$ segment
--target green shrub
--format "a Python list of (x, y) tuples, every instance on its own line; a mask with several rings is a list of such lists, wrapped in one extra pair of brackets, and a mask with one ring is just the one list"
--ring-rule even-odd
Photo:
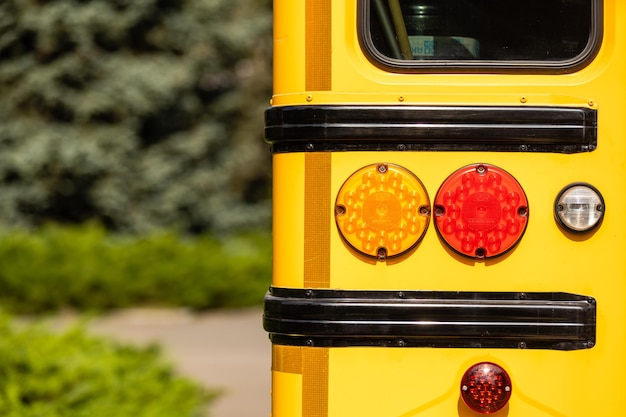
[(108, 234), (102, 227), (95, 225), (68, 227), (51, 225), (36, 231), (14, 230), (0, 234), (0, 306), (6, 311), (31, 314), (66, 308), (85, 310), (98, 310), (141, 305), (182, 306), (197, 309), (250, 306), (261, 303), (271, 279), (271, 243), (269, 233), (261, 233), (218, 238), (207, 236), (185, 237), (172, 233), (158, 233), (137, 237)]
[(267, 226), (270, 216), (271, 160), (267, 145), (263, 143), (263, 113), (271, 93), (271, 0), (0, 0), (0, 222), (37, 227), (48, 221), (78, 223), (96, 218), (113, 230), (142, 232), (174, 227), (187, 231), (219, 231)]
[(170, 417), (199, 416), (214, 394), (208, 392), (191, 381), (175, 375), (156, 347), (140, 348), (119, 345), (104, 339), (87, 336), (81, 328), (74, 328), (62, 334), (54, 334), (37, 325), (15, 327), (5, 316), (0, 321), (0, 415), (8, 417)]

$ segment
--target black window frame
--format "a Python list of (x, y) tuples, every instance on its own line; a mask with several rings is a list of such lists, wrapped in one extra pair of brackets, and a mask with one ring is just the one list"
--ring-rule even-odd
[(573, 73), (589, 65), (595, 58), (601, 48), (604, 32), (604, 0), (592, 0), (592, 16), (590, 38), (588, 43), (581, 53), (572, 59), (564, 60), (544, 60), (540, 61), (528, 60), (489, 61), (485, 60), (412, 60), (396, 59), (383, 54), (375, 47), (370, 30), (370, 5), (373, 0), (358, 0), (357, 9), (357, 28), (359, 43), (364, 54), (374, 65), (386, 71), (396, 73), (418, 73), (449, 72), (470, 73), (474, 72), (487, 73), (539, 73), (550, 74)]

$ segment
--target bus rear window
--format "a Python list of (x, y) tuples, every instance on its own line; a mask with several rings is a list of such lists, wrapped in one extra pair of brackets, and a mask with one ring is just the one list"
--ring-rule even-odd
[(408, 69), (416, 69), (432, 67), (540, 68), (566, 71), (583, 65), (591, 59), (599, 46), (601, 34), (601, 0), (362, 0), (361, 6), (362, 26), (361, 38), (369, 55), (384, 66)]

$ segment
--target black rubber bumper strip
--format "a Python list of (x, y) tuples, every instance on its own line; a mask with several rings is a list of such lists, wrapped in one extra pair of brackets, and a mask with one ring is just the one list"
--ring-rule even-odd
[(273, 343), (283, 345), (327, 347), (366, 346), (401, 347), (468, 348), (516, 348), (566, 350), (590, 349), (595, 345), (596, 329), (596, 303), (593, 297), (564, 293), (394, 291), (324, 290), (271, 288), (265, 299), (264, 327)]
[(267, 142), (271, 143), (273, 152), (402, 150), (413, 151), (494, 151), (576, 153), (594, 151), (597, 146), (597, 113), (595, 109), (579, 107), (525, 106), (412, 106), (332, 105), (312, 106), (280, 106), (269, 108), (265, 114), (265, 137)]

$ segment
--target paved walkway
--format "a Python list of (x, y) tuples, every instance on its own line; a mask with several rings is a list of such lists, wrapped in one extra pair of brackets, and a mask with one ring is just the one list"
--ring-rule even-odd
[(271, 344), (262, 326), (262, 310), (257, 308), (231, 311), (221, 311), (199, 314), (192, 314), (184, 310), (138, 309), (125, 310), (95, 319), (89, 329), (96, 334), (113, 337), (119, 341), (143, 345), (154, 342), (162, 346), (165, 356), (173, 362), (180, 373), (196, 380), (210, 388), (221, 388), (223, 393), (210, 409), (210, 417), (270, 417)]

